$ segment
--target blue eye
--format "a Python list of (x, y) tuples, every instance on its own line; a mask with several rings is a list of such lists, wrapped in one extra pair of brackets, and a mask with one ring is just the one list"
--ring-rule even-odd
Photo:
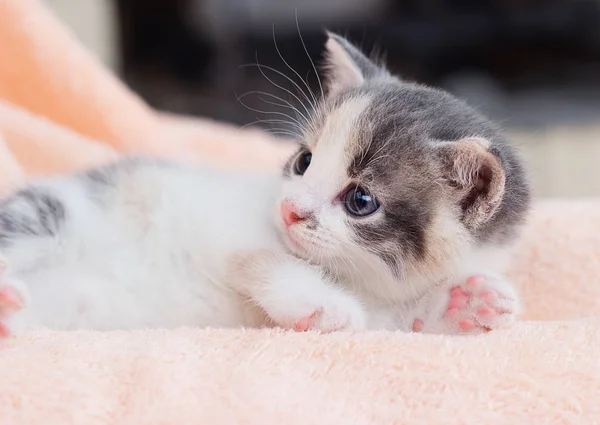
[(365, 189), (360, 186), (354, 186), (347, 191), (343, 198), (345, 208), (349, 214), (360, 217), (369, 215), (378, 210), (379, 204), (373, 195), (372, 195)]
[(304, 174), (308, 168), (311, 162), (312, 158), (312, 154), (308, 151), (302, 151), (298, 156), (295, 162), (293, 167), (295, 174), (300, 175)]

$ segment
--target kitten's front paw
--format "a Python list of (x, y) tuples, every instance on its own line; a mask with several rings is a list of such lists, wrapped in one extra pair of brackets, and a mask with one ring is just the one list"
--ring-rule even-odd
[(287, 261), (281, 261), (269, 273), (263, 283), (252, 291), (250, 295), (254, 303), (260, 306), (269, 318), (269, 323), (285, 328), (301, 332), (312, 330), (323, 332), (331, 332), (343, 330), (363, 330), (366, 326), (366, 313), (358, 299), (342, 287), (338, 286), (328, 278), (322, 270), (317, 267), (311, 266), (292, 258), (287, 258)]
[[(306, 279), (302, 282), (273, 290), (268, 297), (263, 297), (261, 304), (267, 314), (278, 326), (300, 332), (313, 330), (326, 333), (344, 330), (363, 330), (366, 325), (366, 313), (357, 299), (341, 290), (332, 286), (327, 285), (321, 280)], [(292, 283), (294, 278), (289, 278)]]
[(16, 312), (20, 311), (25, 307), (27, 299), (24, 286), (21, 282), (7, 277), (6, 274), (6, 262), (4, 259), (0, 259), (0, 338), (5, 338), (11, 335), (11, 331), (9, 322)]
[(292, 329), (298, 332), (305, 332), (311, 330), (316, 330), (325, 333), (346, 330), (361, 330), (365, 328), (365, 315), (362, 308), (358, 302), (350, 298), (335, 294), (338, 295), (327, 299), (322, 299), (321, 302), (316, 302), (310, 306), (306, 306), (310, 313), (301, 317), (293, 322)]
[(412, 325), (413, 331), (419, 331), (435, 333), (479, 333), (491, 330), (513, 322), (519, 312), (519, 303), (518, 298), (512, 286), (501, 278), (479, 275), (468, 277), (457, 285), (444, 289), (440, 289), (440, 293), (433, 295), (423, 317), (417, 316)]

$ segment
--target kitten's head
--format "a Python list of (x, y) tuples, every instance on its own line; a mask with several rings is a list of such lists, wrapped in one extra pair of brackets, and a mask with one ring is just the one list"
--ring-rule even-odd
[(468, 253), (484, 245), (493, 246), (509, 242), (523, 220), (529, 200), (529, 191), (520, 162), (493, 125), (468, 106), (445, 92), (399, 80), (369, 59), (342, 37), (330, 33), (327, 43), (327, 95), (314, 111), (302, 137), (303, 145), (285, 166), (283, 187), (277, 217), (286, 245), (297, 255), (323, 266), (379, 298), (401, 300), (415, 296), (425, 286), (453, 272)]

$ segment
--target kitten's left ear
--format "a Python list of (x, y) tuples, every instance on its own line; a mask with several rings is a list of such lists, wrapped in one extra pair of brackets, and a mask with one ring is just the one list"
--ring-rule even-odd
[(485, 139), (473, 137), (464, 139), (454, 142), (439, 142), (435, 144), (436, 153), (441, 157), (442, 171), (444, 177), (450, 185), (463, 211), (463, 222), (469, 228), (475, 230), (491, 219), (502, 201), (505, 191), (505, 173), (500, 158), (489, 151), (490, 143)]
[(326, 50), (326, 60), (325, 64), (326, 76), (326, 84), (329, 96), (334, 96), (349, 89), (360, 86), (366, 80), (373, 78), (389, 76), (388, 71), (377, 65), (370, 59), (344, 38), (334, 33), (327, 31), (328, 39), (325, 46)]

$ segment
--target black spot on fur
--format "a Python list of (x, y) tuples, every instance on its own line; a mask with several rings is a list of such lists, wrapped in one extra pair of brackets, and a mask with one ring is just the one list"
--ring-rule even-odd
[(31, 187), (22, 190), (9, 197), (0, 204), (0, 244), (7, 246), (14, 238), (26, 236), (54, 236), (58, 233), (66, 218), (66, 210), (62, 201), (45, 188)]

